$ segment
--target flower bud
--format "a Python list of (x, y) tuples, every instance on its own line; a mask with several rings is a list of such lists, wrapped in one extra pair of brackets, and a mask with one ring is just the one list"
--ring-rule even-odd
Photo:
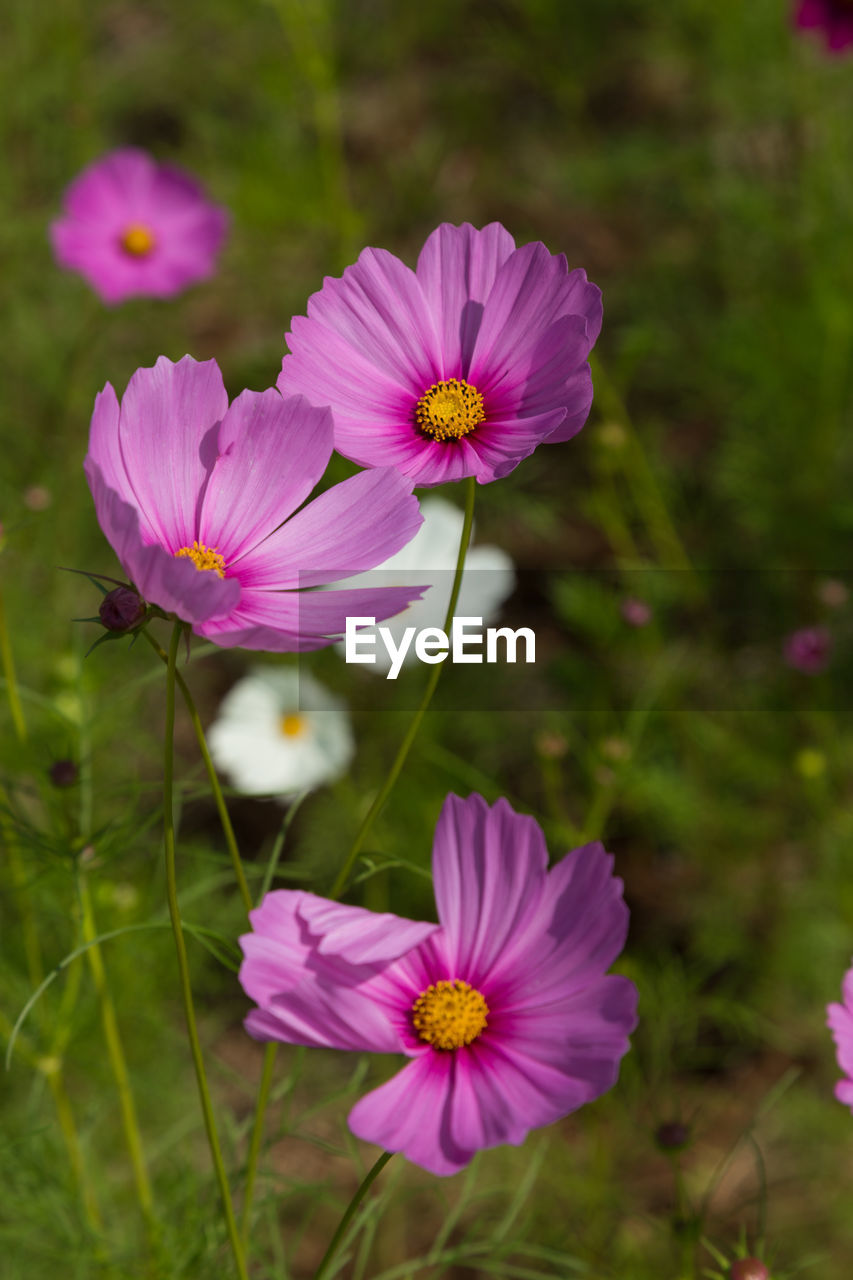
[(754, 1257), (735, 1260), (732, 1264), (730, 1271), (730, 1280), (771, 1280), (769, 1270), (765, 1263)]
[(58, 788), (66, 788), (74, 785), (77, 781), (79, 774), (79, 769), (75, 762), (69, 759), (61, 759), (54, 762), (49, 771), (49, 777), (54, 786)]
[(99, 614), (100, 619), (105, 628), (111, 631), (125, 631), (130, 630), (139, 624), (145, 616), (145, 604), (137, 593), (132, 588), (120, 586), (114, 589), (105, 596), (100, 605)]

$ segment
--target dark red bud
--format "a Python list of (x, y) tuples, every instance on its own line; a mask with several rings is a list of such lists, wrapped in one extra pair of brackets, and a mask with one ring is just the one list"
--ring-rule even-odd
[(105, 596), (100, 606), (99, 617), (105, 628), (111, 631), (124, 631), (132, 629), (140, 623), (145, 615), (145, 604), (135, 590), (128, 587), (117, 587)]
[(56, 760), (49, 770), (49, 777), (54, 786), (58, 788), (64, 788), (72, 786), (78, 781), (79, 769), (75, 762), (69, 759)]

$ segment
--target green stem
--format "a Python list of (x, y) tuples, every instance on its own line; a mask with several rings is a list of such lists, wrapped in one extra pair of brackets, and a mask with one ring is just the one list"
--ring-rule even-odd
[(133, 1095), (114, 1005), (108, 984), (101, 949), (98, 942), (92, 903), (85, 871), (81, 867), (78, 877), (78, 888), (81, 910), (82, 938), (88, 945), (88, 959), (100, 1005), (102, 1025), (110, 1063), (118, 1093), (125, 1138), (132, 1166), (138, 1201), (152, 1247), (156, 1246), (158, 1239), (158, 1228), (154, 1212), (152, 1192), (146, 1165)]
[(184, 624), (178, 621), (174, 626), (167, 657), (166, 714), (164, 753), (164, 838), (167, 897), (175, 942), (187, 1030), (207, 1136), (221, 1196), (228, 1234), (238, 1275), (243, 1280), (248, 1280), (243, 1249), (235, 1217), (215, 1122), (196, 1023), (188, 961), (177, 894), (173, 797), (175, 695), (177, 653)]
[[(266, 1044), (260, 1089), (256, 1105), (249, 1151), (247, 1159), (246, 1179), (241, 1219), (241, 1232), (244, 1245), (248, 1254), (248, 1238), (254, 1189), (262, 1141), (266, 1110), (269, 1098), (278, 1046), (277, 1042), (271, 1041)], [(263, 900), (271, 885), (285, 842), (291, 824), (307, 792), (302, 792), (294, 798), (284, 819), (270, 858), (259, 895), (259, 901)]]
[(87, 1177), (69, 1098), (65, 1089), (61, 1068), (61, 1059), (42, 1060), (41, 1068), (47, 1080), (54, 1102), (73, 1177), (81, 1197), (87, 1222), (93, 1231), (100, 1234), (104, 1228), (94, 1191)]
[(274, 1040), (266, 1043), (261, 1080), (248, 1156), (244, 1197), (241, 1220), (241, 1235), (244, 1247), (248, 1249), (248, 1239), (252, 1201), (263, 1133), (265, 1114), (271, 1089), (278, 1045)]
[(27, 732), (18, 687), (11, 644), (7, 626), (1, 589), (0, 591), (0, 661), (5, 679), (10, 710), (17, 739), (22, 744), (27, 740)]
[(383, 1152), (368, 1172), (355, 1193), (346, 1210), (315, 1275), (314, 1280), (323, 1280), (339, 1248), (349, 1224), (370, 1187), (382, 1170), (392, 1157), (393, 1152)]
[[(253, 903), (243, 868), (235, 835), (219, 780), (207, 744), (203, 727), (188, 686), (180, 672), (175, 669), (174, 678), (181, 692), (194, 729), (197, 741), (204, 763), (240, 892), (247, 912), (252, 909)], [(164, 663), (168, 666), (168, 656), (152, 635), (145, 629), (143, 635)]]
[[(352, 868), (376, 817), (383, 807), (391, 792), (402, 769), (436, 689), (444, 664), (440, 663), (433, 666), (421, 700), (383, 785), (374, 800), (357, 833), (346, 859), (335, 880), (329, 895), (333, 900), (339, 898), (345, 888)], [(460, 592), (466, 556), (472, 530), (475, 493), (475, 482), (473, 476), (466, 480), (466, 502), (463, 527), (452, 589), (444, 626), (445, 633), (450, 630)]]

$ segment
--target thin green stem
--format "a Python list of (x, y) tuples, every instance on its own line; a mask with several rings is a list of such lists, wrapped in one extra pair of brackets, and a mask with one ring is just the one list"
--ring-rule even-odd
[(394, 1152), (383, 1152), (368, 1172), (355, 1193), (344, 1214), (315, 1275), (314, 1280), (322, 1280), (327, 1274), (330, 1266), (336, 1255), (351, 1221), (367, 1192), (379, 1174), (391, 1159)]
[(263, 1133), (265, 1114), (271, 1089), (278, 1045), (274, 1040), (266, 1043), (262, 1074), (248, 1156), (244, 1197), (241, 1219), (241, 1232), (244, 1248), (248, 1248), (248, 1239), (252, 1202)]
[(47, 1080), (54, 1102), (73, 1177), (81, 1197), (87, 1222), (94, 1232), (102, 1233), (103, 1225), (95, 1193), (86, 1173), (79, 1141), (71, 1107), (62, 1076), (60, 1058), (41, 1060), (40, 1067)]
[(118, 1094), (124, 1132), (132, 1168), (138, 1201), (152, 1248), (157, 1246), (158, 1226), (154, 1212), (152, 1192), (147, 1170), (131, 1084), (114, 1005), (107, 980), (102, 952), (98, 942), (92, 902), (85, 871), (80, 868), (77, 881), (81, 912), (82, 938), (88, 945), (88, 959), (100, 1007), (102, 1024), (109, 1059)]
[(164, 839), (167, 895), (176, 949), (187, 1030), (208, 1141), (219, 1187), (230, 1242), (238, 1275), (243, 1280), (248, 1280), (243, 1248), (236, 1221), (215, 1122), (196, 1023), (188, 961), (177, 895), (173, 793), (176, 663), (183, 623), (175, 622), (167, 656), (166, 717), (164, 752)]
[[(374, 800), (357, 833), (346, 859), (335, 880), (329, 895), (333, 899), (339, 898), (345, 888), (353, 866), (375, 819), (387, 801), (406, 760), (436, 689), (444, 663), (433, 665), (420, 703), (414, 715), (383, 785)], [(464, 520), (452, 590), (444, 626), (445, 633), (450, 630), (460, 592), (466, 556), (471, 536), (475, 496), (475, 481), (471, 476), (466, 482), (466, 500)]]
[[(241, 1217), (241, 1232), (244, 1245), (248, 1254), (248, 1239), (254, 1190), (263, 1136), (264, 1125), (278, 1048), (278, 1042), (271, 1041), (266, 1044), (260, 1089), (256, 1105), (247, 1163), (245, 1189)], [(269, 890), (291, 825), (298, 809), (308, 792), (303, 792), (294, 798), (283, 821), (266, 870), (259, 895), (260, 902)]]
[[(253, 903), (222, 790), (209, 750), (201, 721), (188, 686), (180, 672), (175, 669), (174, 678), (181, 692), (190, 717), (203, 760), (241, 895), (247, 912), (252, 909)], [(145, 629), (143, 635), (164, 663), (168, 665), (168, 656), (152, 635)]]
[(11, 644), (6, 620), (2, 594), (0, 589), (0, 661), (5, 679), (10, 710), (16, 735), (22, 745), (28, 737), (18, 687)]

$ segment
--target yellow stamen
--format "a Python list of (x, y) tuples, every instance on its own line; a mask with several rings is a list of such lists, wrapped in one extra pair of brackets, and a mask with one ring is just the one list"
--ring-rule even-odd
[(412, 1007), (412, 1024), (419, 1037), (436, 1048), (444, 1050), (456, 1049), (474, 1041), (487, 1026), (488, 1007), (482, 994), (461, 980), (442, 980), (423, 991)]
[(483, 397), (473, 386), (464, 381), (453, 378), (433, 384), (418, 401), (415, 408), (415, 423), (422, 432), (436, 440), (460, 439), (472, 431), (485, 417)]
[(225, 564), (224, 557), (214, 548), (209, 548), (195, 540), (192, 547), (186, 546), (174, 553), (175, 558), (189, 558), (199, 571), (213, 571), (221, 578), (225, 577)]
[(121, 246), (126, 253), (133, 257), (145, 257), (155, 248), (156, 239), (151, 229), (142, 224), (131, 224), (122, 234), (120, 240)]
[(281, 716), (279, 723), (281, 733), (286, 737), (298, 737), (306, 731), (307, 725), (304, 717), (297, 713), (288, 713)]

